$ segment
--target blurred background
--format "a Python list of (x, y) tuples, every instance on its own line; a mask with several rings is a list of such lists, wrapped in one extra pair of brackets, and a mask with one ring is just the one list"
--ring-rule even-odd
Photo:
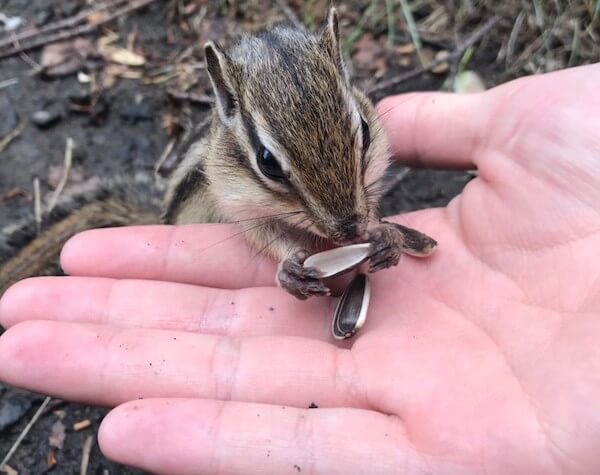
[[(319, 0), (299, 1), (105, 0), (0, 0), (0, 229), (7, 229), (26, 216), (45, 214), (58, 199), (100, 178), (143, 171), (164, 177), (173, 167), (195, 127), (208, 113), (213, 100), (204, 66), (202, 44), (213, 39), (226, 46), (239, 32), (253, 32), (279, 22), (291, 22), (312, 29), (320, 28), (330, 2)], [(341, 34), (353, 81), (374, 99), (408, 91), (439, 90), (467, 93), (489, 88), (514, 78), (600, 61), (600, 0), (372, 0), (338, 2)], [(140, 472), (115, 465), (101, 457), (94, 435), (106, 410), (51, 400), (39, 411), (43, 396), (0, 385), (0, 462), (15, 448), (1, 474), (127, 474)], [(472, 172), (395, 169), (390, 172), (390, 190), (382, 206), (387, 214), (446, 204), (475, 176)], [(30, 432), (24, 431), (38, 412)]]

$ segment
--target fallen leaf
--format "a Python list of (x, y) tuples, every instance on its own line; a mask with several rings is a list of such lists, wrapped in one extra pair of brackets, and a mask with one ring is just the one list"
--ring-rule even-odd
[(127, 66), (137, 67), (145, 65), (145, 58), (142, 56), (130, 50), (123, 48), (117, 47), (112, 48), (108, 48), (108, 59), (113, 62), (119, 64)]
[(98, 53), (91, 41), (84, 38), (77, 38), (72, 41), (54, 43), (46, 46), (43, 50), (40, 63), (41, 63), (43, 73), (48, 76), (66, 76), (80, 71), (85, 68), (92, 69), (95, 67), (94, 61), (99, 58)]
[(78, 432), (88, 428), (92, 425), (90, 420), (86, 419), (75, 423), (73, 426), (73, 431)]
[(385, 58), (385, 49), (381, 42), (377, 40), (370, 34), (366, 32), (355, 44), (353, 58), (354, 64), (359, 68), (370, 71), (378, 70), (381, 64), (376, 64)]
[(51, 449), (48, 454), (47, 459), (47, 463), (49, 467), (53, 467), (54, 466), (58, 463), (54, 450)]
[(90, 13), (87, 17), (87, 20), (89, 24), (96, 25), (101, 23), (105, 21), (108, 17), (110, 13), (107, 11), (98, 11)]
[(19, 473), (9, 465), (5, 464), (2, 468), (1, 472), (7, 475), (19, 475)]
[(119, 64), (108, 64), (104, 69), (101, 80), (102, 89), (105, 90), (109, 89), (114, 86), (119, 78), (122, 77), (127, 69), (127, 67)]
[(437, 52), (435, 56), (435, 61), (443, 61), (431, 69), (431, 72), (435, 74), (442, 74), (446, 73), (449, 69), (449, 65), (447, 61), (445, 61), (449, 56), (448, 51), (442, 50)]
[(113, 32), (109, 32), (108, 34), (99, 38), (97, 44), (98, 51), (99, 51), (103, 56), (108, 46), (116, 42), (119, 38), (118, 34)]
[(66, 436), (65, 431), (65, 425), (60, 421), (58, 421), (53, 424), (51, 431), (51, 435), (49, 437), (49, 445), (54, 448), (61, 449), (63, 448), (64, 442)]
[(401, 45), (396, 48), (397, 52), (402, 55), (406, 55), (414, 53), (416, 49), (415, 45), (412, 43), (406, 43), (408, 44)]

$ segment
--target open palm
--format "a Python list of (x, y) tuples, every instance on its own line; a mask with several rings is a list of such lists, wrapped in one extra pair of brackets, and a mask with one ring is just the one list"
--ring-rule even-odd
[(320, 298), (302, 303), (273, 286), (275, 264), (256, 258), (239, 238), (224, 239), (235, 231), (229, 226), (143, 227), (90, 231), (73, 238), (63, 250), (62, 264), (71, 277), (30, 279), (11, 288), (0, 302), (0, 322), (10, 329), (0, 338), (0, 378), (8, 383), (71, 399), (118, 407), (104, 420), (99, 439), (106, 456), (159, 473), (280, 474), (284, 473), (345, 474), (509, 474), (599, 473), (600, 465), (600, 169), (600, 65), (519, 80), (479, 95), (418, 94), (388, 99), (379, 105), (399, 159), (431, 166), (477, 167), (479, 174), (447, 208), (423, 211), (395, 218), (438, 239), (440, 249), (428, 260), (403, 257), (398, 267), (372, 275), (372, 301), (366, 325), (356, 337), (340, 346), (332, 341), (329, 328), (334, 299)]

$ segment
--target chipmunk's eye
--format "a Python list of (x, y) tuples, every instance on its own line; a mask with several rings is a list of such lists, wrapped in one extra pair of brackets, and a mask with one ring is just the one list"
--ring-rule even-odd
[(363, 151), (364, 153), (369, 148), (371, 141), (370, 132), (369, 127), (365, 120), (361, 118), (362, 137)]
[(258, 162), (258, 166), (262, 173), (269, 178), (278, 181), (286, 181), (286, 176), (277, 160), (274, 156), (268, 149), (263, 146), (261, 146), (258, 151), (257, 162)]

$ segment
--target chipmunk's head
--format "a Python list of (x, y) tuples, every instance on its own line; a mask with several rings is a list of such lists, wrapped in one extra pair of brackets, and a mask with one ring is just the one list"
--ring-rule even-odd
[(379, 181), (387, 167), (388, 151), (387, 143), (370, 101), (350, 84), (340, 45), (337, 12), (332, 9), (322, 30), (314, 35), (298, 29), (278, 27), (258, 35), (244, 38), (227, 53), (212, 43), (205, 46), (206, 63), (216, 97), (216, 109), (219, 126), (213, 145), (221, 149), (218, 159), (209, 164), (212, 186), (223, 187), (223, 208), (234, 220), (266, 216), (323, 237), (336, 243), (345, 243), (359, 239), (365, 232), (369, 221), (373, 219), (379, 199)]

